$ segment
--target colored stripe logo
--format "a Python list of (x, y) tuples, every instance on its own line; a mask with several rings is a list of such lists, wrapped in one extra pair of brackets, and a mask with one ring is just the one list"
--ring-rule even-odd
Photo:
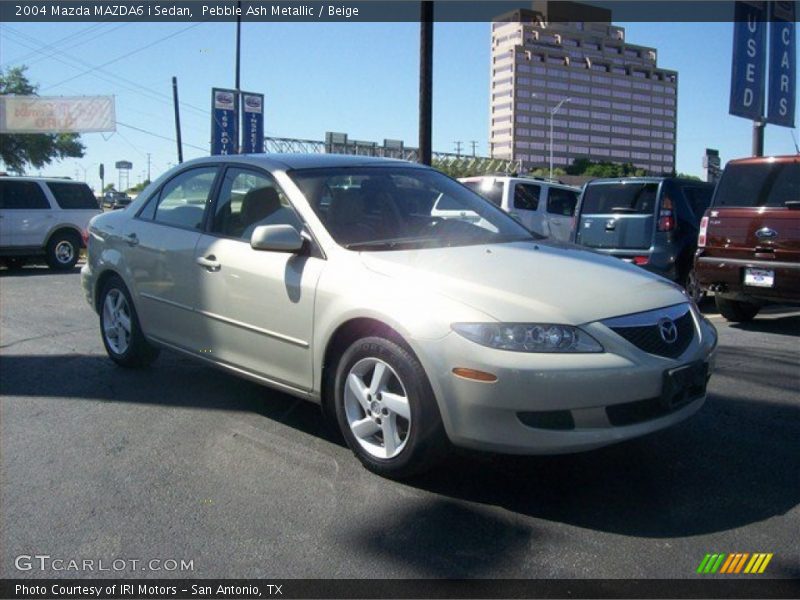
[(773, 557), (773, 553), (734, 553), (728, 554), (720, 553), (710, 554), (705, 555), (696, 571), (699, 574), (762, 574)]

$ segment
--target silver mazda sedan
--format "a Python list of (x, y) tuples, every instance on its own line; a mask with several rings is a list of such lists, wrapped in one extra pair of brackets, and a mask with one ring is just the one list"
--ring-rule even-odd
[[(693, 415), (703, 404), (717, 338), (715, 330), (677, 285), (623, 262), (572, 245), (542, 241), (488, 201), (436, 170), (403, 161), (334, 155), (239, 155), (199, 159), (181, 164), (147, 187), (127, 209), (99, 215), (91, 221), (87, 263), (81, 274), (87, 301), (98, 312), (103, 343), (111, 359), (125, 367), (146, 366), (165, 347), (320, 405), (337, 423), (348, 445), (366, 467), (388, 477), (405, 477), (432, 466), (450, 444), (505, 453), (565, 453), (591, 449), (662, 429)], [(433, 207), (447, 206), (446, 216), (432, 214)]]

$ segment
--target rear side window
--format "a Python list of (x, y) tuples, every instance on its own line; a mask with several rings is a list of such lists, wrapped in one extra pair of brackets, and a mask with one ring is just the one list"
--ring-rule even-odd
[(723, 207), (784, 207), (787, 201), (800, 201), (800, 163), (796, 162), (769, 163), (761, 162), (749, 164), (735, 164), (727, 167), (719, 184), (718, 192), (714, 200), (714, 206)]
[(503, 188), (503, 184), (499, 182), (493, 182), (485, 180), (480, 181), (468, 181), (462, 183), (468, 188), (482, 196), (497, 206), (502, 205)]
[(516, 183), (514, 190), (514, 207), (515, 209), (536, 211), (538, 207), (541, 189), (539, 185)]
[(615, 183), (611, 184), (604, 184), (588, 185), (584, 193), (582, 214), (652, 214), (655, 209), (658, 187), (658, 183)]
[(47, 182), (46, 184), (55, 198), (60, 208), (65, 209), (98, 209), (98, 204), (90, 188), (86, 184), (63, 183)]
[(11, 181), (5, 180), (0, 182), (0, 209), (49, 209), (50, 205), (44, 193), (38, 183), (29, 181)]
[(578, 193), (574, 191), (550, 187), (548, 195), (547, 209), (548, 213), (564, 216), (573, 216), (578, 198)]
[[(160, 223), (188, 229), (202, 229), (205, 210), (218, 171), (217, 167), (195, 168), (182, 173), (170, 180), (162, 189), (153, 220)], [(146, 208), (140, 216), (144, 216), (148, 212)]]

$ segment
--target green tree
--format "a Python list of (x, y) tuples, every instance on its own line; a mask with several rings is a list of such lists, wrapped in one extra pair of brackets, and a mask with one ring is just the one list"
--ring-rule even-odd
[(146, 179), (145, 180), (131, 187), (127, 191), (128, 193), (137, 194), (143, 190), (146, 186), (150, 184), (150, 180)]
[(701, 181), (703, 180), (699, 177), (693, 175), (682, 173), (677, 173), (677, 177), (682, 178), (683, 178), (695, 181)]
[[(528, 174), (537, 177), (547, 178), (550, 176), (550, 172), (549, 168), (540, 167), (532, 170)], [(556, 166), (553, 170), (553, 176), (555, 177), (562, 176), (568, 173), (564, 169)]]
[[(85, 148), (77, 134), (0, 134), (0, 159), (10, 171), (22, 174), (29, 165), (37, 169), (49, 164), (55, 159), (60, 159), (68, 157), (80, 158), (84, 156)], [(12, 67), (6, 72), (0, 69), (0, 95), (8, 95), (12, 94), (26, 96), (37, 95), (37, 86), (31, 84), (25, 75), (26, 67)]]
[(116, 191), (114, 183), (108, 183), (110, 184), (106, 184), (103, 190), (105, 192)]

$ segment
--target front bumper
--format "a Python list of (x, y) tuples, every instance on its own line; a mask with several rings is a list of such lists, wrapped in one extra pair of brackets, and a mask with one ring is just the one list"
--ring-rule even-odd
[[(709, 374), (713, 369), (717, 337), (713, 325), (692, 310), (696, 332), (693, 340), (680, 357), (673, 359), (647, 354), (599, 322), (582, 327), (603, 345), (605, 352), (594, 354), (537, 354), (495, 350), (473, 343), (454, 332), (438, 340), (416, 341), (418, 353), (430, 377), (448, 437), (457, 446), (515, 454), (556, 454), (588, 450), (654, 432), (681, 421), (696, 412), (705, 401), (705, 389), (674, 409), (659, 409), (665, 371), (693, 363), (707, 364)], [(455, 376), (451, 370), (457, 367), (479, 370), (497, 375), (497, 382), (484, 383)]]

